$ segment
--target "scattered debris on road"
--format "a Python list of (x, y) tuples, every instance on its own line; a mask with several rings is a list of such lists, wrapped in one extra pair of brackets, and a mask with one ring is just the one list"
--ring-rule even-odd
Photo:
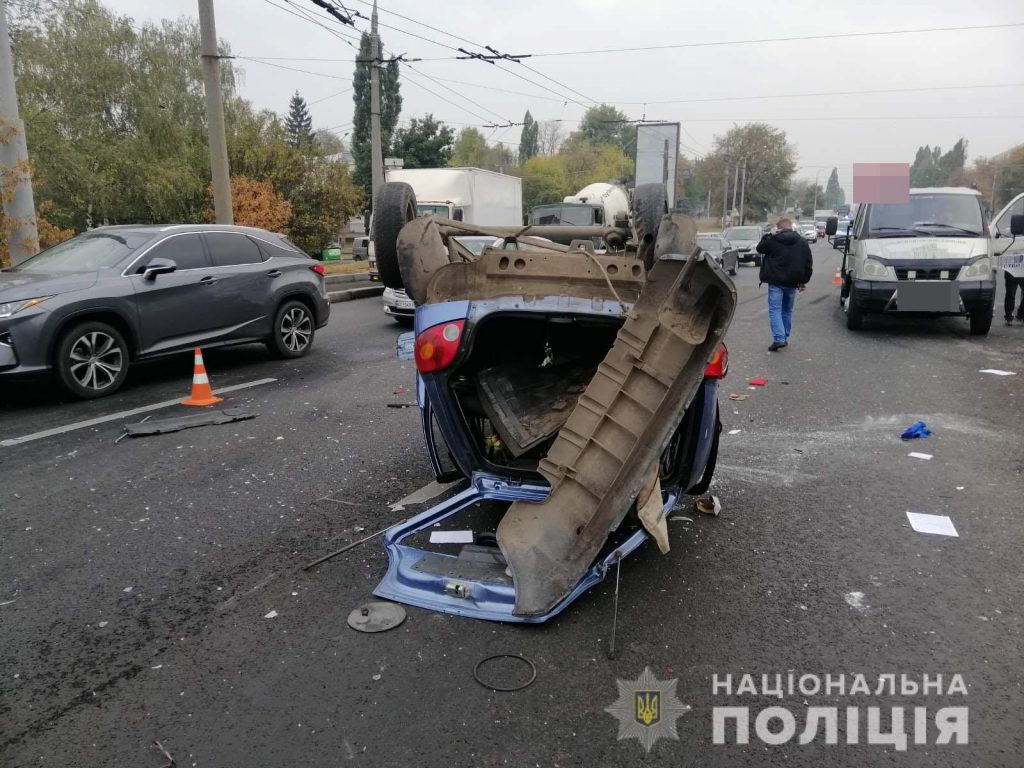
[[(365, 604), (350, 613), (347, 620), (350, 627), (357, 631), (367, 633), (376, 633), (390, 630), (402, 624), (406, 618), (407, 614), (404, 608), (396, 603), (377, 601)], [(373, 679), (379, 679), (380, 675), (376, 675)]]
[(959, 537), (955, 527), (949, 516), (907, 512), (907, 516), (912, 528), (918, 532), (955, 537)]
[(220, 425), (255, 418), (256, 414), (241, 408), (207, 411), (188, 415), (156, 420), (145, 419), (141, 422), (123, 425), (125, 432), (118, 440), (126, 436), (136, 437), (170, 433), (196, 427), (212, 425)]
[(696, 509), (700, 512), (712, 516), (717, 516), (720, 514), (722, 507), (720, 500), (716, 495), (698, 498), (695, 503)]
[(729, 397), (730, 400), (739, 401), (743, 401), (749, 398), (749, 395), (735, 394), (730, 394)]
[(748, 381), (749, 385), (754, 386), (761, 387), (759, 386), (764, 386), (768, 383), (768, 379), (764, 378), (755, 378)]
[(901, 440), (907, 440), (923, 438), (927, 438), (932, 432), (923, 421), (917, 421), (905, 430), (901, 435)]
[(998, 376), (1009, 376), (1016, 375), (1016, 372), (1007, 371), (998, 369), (982, 369), (978, 372), (986, 373)]
[(916, 452), (909, 452), (908, 457), (914, 458), (922, 460), (930, 460), (934, 457), (932, 454), (928, 454)]
[(154, 741), (153, 744), (161, 753), (168, 762), (161, 768), (175, 768), (176, 762), (166, 748), (162, 745), (160, 741)]
[(385, 533), (391, 527), (380, 530), (361, 539), (351, 543), (320, 558), (305, 565), (302, 570), (309, 570), (322, 563), (373, 539)]
[(272, 610), (263, 616), (266, 619), (272, 619), (277, 617), (278, 616), (278, 612), (276, 610)]
[[(513, 692), (525, 689), (535, 681), (537, 676), (537, 672), (535, 664), (530, 660), (523, 656), (518, 654), (496, 654), (487, 657), (479, 661), (474, 668), (473, 673), (474, 680), (482, 686), (491, 690), (499, 692)], [(481, 678), (480, 673), (480, 669), (485, 663), (500, 659), (512, 659), (520, 661), (527, 665), (530, 671), (530, 677), (524, 682), (517, 685), (507, 686), (496, 685)]]

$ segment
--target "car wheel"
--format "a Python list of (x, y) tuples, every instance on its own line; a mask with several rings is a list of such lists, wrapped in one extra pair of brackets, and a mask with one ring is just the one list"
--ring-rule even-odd
[(377, 193), (374, 204), (373, 238), (377, 270), (384, 285), (396, 290), (404, 288), (399, 263), (397, 242), (400, 231), (409, 222), (416, 218), (417, 213), (415, 192), (410, 185), (402, 182), (387, 182), (381, 186)]
[(863, 329), (865, 313), (856, 299), (856, 295), (852, 287), (846, 300), (846, 324), (848, 329), (858, 331)]
[(282, 358), (296, 358), (304, 356), (312, 345), (315, 333), (315, 322), (309, 309), (302, 301), (292, 300), (282, 304), (276, 313), (271, 337), (267, 342), (268, 349), (276, 356)]
[(660, 225), (663, 218), (668, 212), (667, 198), (664, 185), (660, 183), (640, 184), (634, 189), (632, 205), (633, 225), (637, 243), (637, 257), (643, 261), (646, 270), (653, 269), (655, 258), (655, 249)]
[(994, 306), (991, 302), (980, 306), (978, 311), (972, 311), (969, 316), (970, 330), (971, 335), (983, 336), (988, 334), (992, 323)]
[(96, 321), (89, 321), (73, 326), (62, 337), (57, 347), (55, 368), (62, 385), (70, 394), (82, 399), (91, 399), (106, 396), (118, 390), (126, 378), (129, 365), (129, 349), (121, 333), (108, 324)]

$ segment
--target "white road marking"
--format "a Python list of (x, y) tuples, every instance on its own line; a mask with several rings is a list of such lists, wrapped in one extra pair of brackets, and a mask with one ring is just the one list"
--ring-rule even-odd
[[(0, 440), (0, 446), (9, 447), (97, 425), (180, 404), (181, 398), (145, 406), (45, 430), (20, 437)], [(250, 382), (218, 388), (216, 393), (225, 393), (275, 382), (277, 378), (266, 378)]]

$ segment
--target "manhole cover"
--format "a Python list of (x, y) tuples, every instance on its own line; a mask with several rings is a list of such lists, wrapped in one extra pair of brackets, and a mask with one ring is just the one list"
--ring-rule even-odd
[(348, 623), (350, 627), (360, 632), (375, 633), (389, 630), (401, 624), (406, 619), (406, 610), (398, 604), (387, 602), (370, 602), (354, 610), (349, 614)]

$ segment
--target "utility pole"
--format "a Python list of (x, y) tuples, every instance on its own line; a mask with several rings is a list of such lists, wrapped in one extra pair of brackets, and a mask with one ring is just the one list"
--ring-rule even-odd
[[(812, 216), (816, 216), (817, 207), (818, 187), (818, 181), (820, 173), (820, 169), (816, 174), (815, 178), (814, 187), (814, 201), (812, 211)], [(802, 216), (802, 209), (800, 213)]]
[(201, 51), (208, 129), (208, 140), (211, 164), (215, 218), (217, 224), (233, 224), (233, 214), (223, 108), (220, 86), (220, 64), (214, 15), (213, 0), (198, 0), (201, 41)]
[(371, 197), (374, 199), (384, 180), (383, 173), (383, 155), (381, 131), (380, 65), (382, 57), (381, 47), (378, 32), (378, 16), (376, 0), (374, 2), (371, 23), (370, 45), (371, 51), (371, 103), (370, 108), (371, 128)]
[(727, 162), (724, 167), (723, 199), (722, 219), (723, 227), (726, 227), (727, 218), (728, 196), (728, 190), (729, 170)]
[[(13, 58), (7, 21), (6, 0), (0, 0), (0, 126), (7, 138), (0, 147), (0, 163), (4, 177), (3, 211), (6, 218), (8, 249), (12, 265), (17, 265), (39, 251), (38, 235), (24, 124), (20, 120), (14, 73)], [(8, 179), (13, 180), (13, 188)]]
[(740, 206), (739, 211), (740, 217), (739, 221), (740, 225), (744, 225), (744, 208), (745, 194), (746, 178), (747, 158), (744, 156), (742, 167), (742, 178), (740, 190)]
[(736, 210), (737, 202), (736, 198), (737, 196), (737, 189), (739, 181), (739, 165), (737, 164), (734, 170), (734, 174), (732, 196), (732, 205), (730, 211), (730, 223), (731, 221), (731, 211)]

